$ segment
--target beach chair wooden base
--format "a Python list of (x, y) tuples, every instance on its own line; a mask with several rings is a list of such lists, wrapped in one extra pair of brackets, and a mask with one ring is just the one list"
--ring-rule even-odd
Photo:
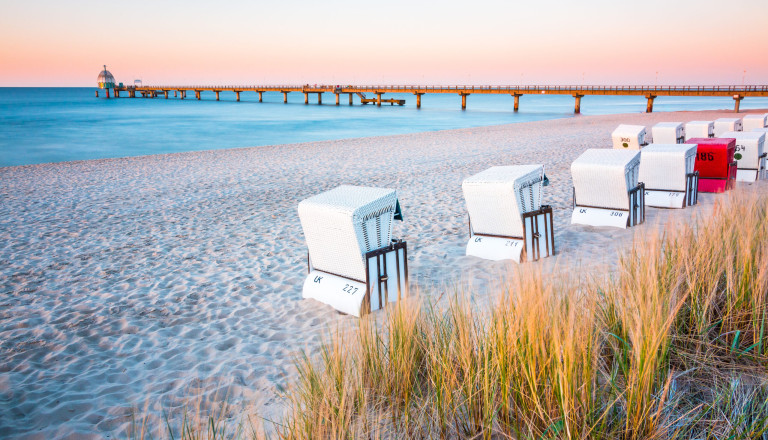
[(473, 232), (470, 219), (470, 237), (466, 249), (466, 255), (495, 261), (504, 260), (512, 260), (516, 262), (535, 261), (555, 254), (553, 222), (553, 211), (550, 205), (542, 205), (539, 210), (527, 212), (522, 215), (523, 223), (523, 237), (511, 237), (477, 234)]
[(302, 294), (304, 298), (311, 298), (328, 305), (343, 313), (359, 317), (376, 310), (384, 308), (388, 303), (397, 301), (407, 296), (409, 291), (406, 242), (399, 240), (394, 240), (389, 246), (365, 253), (366, 269), (366, 280), (355, 280), (319, 270), (313, 268), (308, 257), (308, 265), (309, 273), (304, 283)]
[(610, 227), (625, 228), (638, 225), (644, 222), (645, 216), (645, 191), (643, 183), (639, 183), (637, 186), (628, 192), (629, 202), (627, 209), (615, 209), (591, 206), (578, 205), (575, 195), (575, 189), (573, 193), (573, 210), (571, 224), (578, 224), (601, 227), (605, 226)]
[(737, 162), (733, 162), (729, 165), (728, 178), (699, 178), (699, 192), (714, 193), (722, 193), (732, 189), (737, 176)]
[(660, 189), (645, 189), (645, 205), (660, 208), (683, 208), (697, 204), (699, 172), (694, 172), (686, 175), (686, 187), (685, 191), (668, 190)]
[(747, 182), (753, 182), (765, 178), (765, 163), (768, 153), (764, 153), (758, 157), (760, 168), (759, 169), (751, 168), (737, 168), (736, 181)]

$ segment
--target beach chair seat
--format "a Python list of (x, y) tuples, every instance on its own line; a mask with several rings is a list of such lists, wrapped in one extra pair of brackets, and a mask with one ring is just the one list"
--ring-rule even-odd
[(622, 228), (634, 226), (643, 222), (645, 217), (643, 184), (639, 182), (640, 151), (605, 149), (588, 149), (572, 163), (571, 168), (573, 184), (573, 210), (571, 223), (598, 226), (610, 226)]
[(766, 134), (758, 131), (734, 131), (723, 133), (722, 138), (734, 138), (736, 142), (734, 157), (737, 164), (737, 168), (736, 181), (753, 182), (763, 177), (765, 170), (765, 162), (766, 154), (764, 151), (764, 146)]
[(714, 137), (722, 137), (722, 133), (733, 131), (743, 131), (743, 124), (741, 118), (719, 118), (714, 121)]
[(768, 127), (768, 114), (753, 114), (744, 116), (742, 120), (742, 131), (747, 132), (751, 131), (757, 128), (763, 128)]
[(401, 219), (396, 191), (389, 189), (343, 185), (299, 202), (298, 212), (308, 249), (308, 275), (303, 286), (303, 297), (316, 299), (350, 315), (358, 316), (382, 308), (389, 302), (396, 301), (408, 293), (407, 253), (405, 241), (392, 240), (393, 219)]
[(695, 159), (697, 148), (696, 144), (652, 144), (642, 149), (639, 173), (639, 179), (645, 185), (645, 202), (646, 206), (665, 208), (683, 208), (697, 203), (698, 183), (698, 174), (695, 170)]
[(736, 177), (737, 169), (737, 165), (734, 159), (736, 140), (733, 138), (692, 138), (685, 143), (697, 145), (697, 151), (695, 165), (695, 170), (699, 172), (699, 179), (698, 188), (699, 192), (722, 193), (732, 188)]
[(612, 133), (613, 149), (630, 149), (637, 150), (649, 144), (646, 139), (646, 126), (621, 124)]
[(462, 186), (470, 221), (470, 238), (467, 245), (466, 254), (492, 260), (535, 261), (542, 257), (547, 257), (555, 253), (552, 211), (551, 206), (541, 205), (542, 188), (544, 180), (543, 165), (494, 166), (465, 179)]
[(686, 141), (692, 138), (710, 138), (714, 137), (714, 121), (691, 121), (685, 124), (685, 139)]
[(652, 131), (653, 143), (662, 144), (679, 144), (685, 142), (685, 125), (680, 122), (660, 122), (652, 127)]

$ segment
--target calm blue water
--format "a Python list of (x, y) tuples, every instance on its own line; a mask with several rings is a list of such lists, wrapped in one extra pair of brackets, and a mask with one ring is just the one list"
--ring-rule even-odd
[[(94, 98), (94, 88), (0, 88), (0, 166), (7, 166), (90, 159), (290, 143), (406, 133), (561, 118), (573, 116), (573, 97), (528, 95), (521, 97), (520, 113), (512, 112), (513, 98), (505, 95), (472, 95), (468, 97), (468, 109), (461, 112), (459, 95), (423, 95), (421, 110), (416, 109), (414, 95), (386, 94), (386, 98), (406, 99), (406, 106), (348, 106), (347, 96), (342, 95), (342, 105), (336, 107), (333, 93), (324, 94), (323, 106), (316, 105), (316, 95), (310, 95), (310, 105), (303, 105), (303, 93), (290, 93), (288, 104), (283, 104), (281, 93), (264, 93), (264, 103), (258, 103), (256, 93), (242, 93), (240, 102), (235, 102), (234, 93), (223, 92), (219, 103), (212, 92), (203, 94), (203, 101), (196, 101), (191, 91), (186, 99), (108, 99)], [(604, 114), (644, 112), (646, 103), (643, 97), (586, 96), (582, 100), (582, 114)], [(732, 98), (658, 97), (655, 103), (654, 111), (732, 109)], [(741, 108), (768, 108), (768, 98), (746, 98)]]

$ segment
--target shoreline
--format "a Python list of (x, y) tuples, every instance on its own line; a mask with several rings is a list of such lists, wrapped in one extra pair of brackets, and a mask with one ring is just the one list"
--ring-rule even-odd
[[(280, 410), (275, 391), (295, 377), (292, 359), (301, 349), (311, 349), (328, 330), (355, 322), (356, 318), (338, 315), (331, 308), (300, 297), (307, 253), (295, 208), (300, 200), (343, 183), (397, 188), (405, 221), (395, 225), (393, 236), (408, 241), (410, 281), (421, 294), (435, 298), (459, 283), (469, 283), (480, 297), (486, 297), (510, 263), (485, 261), (462, 255), (468, 237), (461, 179), (496, 164), (543, 163), (551, 184), (544, 190), (543, 203), (553, 205), (558, 257), (541, 261), (542, 270), (606, 272), (615, 267), (618, 252), (640, 239), (708, 213), (718, 195), (702, 194), (697, 207), (681, 210), (649, 209), (645, 225), (625, 230), (570, 225), (570, 163), (586, 148), (610, 147), (610, 132), (620, 123), (652, 125), (658, 121), (711, 119), (735, 115), (732, 111), (688, 111), (585, 116), (375, 137), (17, 166), (0, 168), (0, 286), (0, 331), (4, 361), (0, 362), (0, 410), (11, 416), (0, 422), (0, 430), (11, 438), (52, 437), (71, 435), (101, 437), (125, 431), (133, 405), (155, 411), (187, 397), (212, 398), (225, 392), (233, 402), (254, 402), (263, 416), (274, 417)], [(741, 185), (768, 192), (768, 183)], [(738, 115), (762, 112), (748, 109)]]

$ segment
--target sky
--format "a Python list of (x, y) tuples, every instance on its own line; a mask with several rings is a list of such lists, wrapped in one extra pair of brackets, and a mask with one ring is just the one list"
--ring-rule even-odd
[(345, 0), (203, 1), (124, 1), (0, 0), (0, 86), (93, 86), (104, 63), (120, 83), (141, 79), (145, 85), (244, 84), (479, 84), (714, 85), (768, 84), (768, 0), (657, 0), (635, 1), (608, 0), (506, 1), (486, 0), (426, 2), (403, 0), (373, 2)]

